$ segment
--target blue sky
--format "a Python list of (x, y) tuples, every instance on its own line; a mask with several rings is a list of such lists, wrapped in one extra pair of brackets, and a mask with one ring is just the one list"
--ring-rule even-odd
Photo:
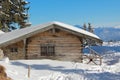
[(29, 12), (30, 16), (30, 22), (31, 22), (33, 26), (38, 25), (42, 23), (54, 21), (59, 21), (70, 24), (74, 25), (78, 24), (83, 25), (85, 23), (87, 24), (89, 22), (96, 27), (100, 27), (98, 26), (104, 27), (120, 25), (120, 0), (26, 0), (30, 2), (30, 8)]

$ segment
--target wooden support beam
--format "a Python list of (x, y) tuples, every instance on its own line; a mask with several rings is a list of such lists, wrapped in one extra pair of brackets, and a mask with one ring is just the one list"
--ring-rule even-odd
[(27, 39), (25, 39), (27, 38), (23, 39), (23, 45), (24, 43), (23, 48), (23, 52), (25, 55), (25, 59), (28, 59), (27, 52), (27, 48), (26, 50), (27, 46)]
[(100, 65), (102, 65), (102, 58), (100, 56)]
[(55, 34), (55, 28), (53, 26), (52, 31), (52, 33)]

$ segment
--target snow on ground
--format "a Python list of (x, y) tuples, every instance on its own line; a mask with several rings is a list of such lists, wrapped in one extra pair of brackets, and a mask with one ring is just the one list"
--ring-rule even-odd
[[(103, 54), (101, 54), (103, 58), (103, 63), (100, 67), (100, 65), (96, 65), (91, 63), (92, 64), (86, 64), (86, 62), (82, 63), (66, 61), (62, 61), (46, 59), (36, 60), (10, 60), (10, 62), (8, 58), (6, 58), (0, 61), (0, 65), (1, 65), (5, 66), (7, 74), (10, 77), (14, 80), (120, 80), (120, 52), (114, 52), (108, 51)], [(28, 66), (30, 66), (30, 76), (28, 79)], [(115, 46), (116, 45), (112, 43), (110, 44), (104, 43), (104, 45), (108, 46), (113, 45)], [(117, 43), (116, 44), (117, 46)]]
[[(63, 61), (51, 60), (47, 59), (37, 60), (10, 60), (10, 62), (2, 60), (1, 62), (0, 60), (0, 64), (5, 66), (6, 67), (6, 71), (9, 77), (10, 77), (14, 80), (120, 80), (120, 53), (117, 53), (111, 54), (108, 53), (103, 55), (103, 63), (100, 67), (100, 65), (89, 64), (73, 62)], [(30, 65), (30, 78), (28, 78), (28, 65)]]

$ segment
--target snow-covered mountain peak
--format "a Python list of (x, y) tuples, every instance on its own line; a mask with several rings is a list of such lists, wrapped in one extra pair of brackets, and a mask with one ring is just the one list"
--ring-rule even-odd
[(120, 25), (116, 25), (118, 26), (114, 26), (114, 28), (119, 28), (120, 30)]
[(108, 46), (112, 47), (113, 46), (120, 46), (120, 41), (117, 41), (113, 42), (103, 42), (103, 46)]

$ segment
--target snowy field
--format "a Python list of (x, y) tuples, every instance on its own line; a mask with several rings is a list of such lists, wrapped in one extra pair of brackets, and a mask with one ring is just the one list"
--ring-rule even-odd
[[(0, 61), (0, 64), (5, 66), (6, 67), (6, 71), (9, 77), (10, 77), (14, 80), (120, 80), (120, 53), (108, 54), (108, 53), (104, 55), (103, 56), (103, 63), (100, 67), (100, 65), (88, 64), (82, 63), (70, 62), (64, 61), (50, 60), (46, 59), (40, 60), (15, 60), (7, 62), (3, 60), (4, 61)], [(28, 65), (30, 65), (30, 78), (28, 78)]]
[[(14, 80), (120, 80), (120, 52), (110, 52), (112, 51), (101, 54), (103, 58), (103, 63), (100, 67), (100, 65), (96, 65), (91, 63), (92, 64), (86, 64), (86, 62), (82, 63), (73, 62), (65, 61), (61, 61), (45, 59), (39, 60), (11, 60), (9, 61), (5, 60), (1, 60), (0, 63), (1, 65), (5, 66), (7, 74), (10, 77)], [(30, 66), (30, 77), (28, 77), (28, 66)], [(108, 46), (108, 45), (107, 43), (103, 44)], [(112, 44), (111, 44), (109, 42), (109, 45), (114, 45)]]

